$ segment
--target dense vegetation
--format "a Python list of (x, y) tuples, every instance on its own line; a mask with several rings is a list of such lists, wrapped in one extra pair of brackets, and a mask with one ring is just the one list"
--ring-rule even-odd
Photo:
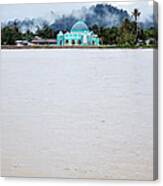
[(58, 33), (53, 30), (47, 25), (43, 26), (43, 28), (41, 29), (39, 29), (34, 33), (28, 30), (26, 31), (28, 32), (23, 33), (21, 32), (16, 24), (15, 24), (11, 26), (5, 26), (5, 27), (1, 29), (1, 44), (4, 45), (15, 45), (16, 40), (26, 40), (30, 42), (31, 42), (33, 38), (34, 39), (35, 36), (38, 36), (42, 38), (56, 38), (56, 34)]
[(154, 28), (153, 27), (145, 29), (139, 28), (137, 29), (136, 23), (134, 22), (130, 22), (127, 18), (122, 24), (120, 27), (105, 28), (101, 27), (100, 28), (96, 25), (94, 25), (91, 29), (99, 36), (101, 40), (101, 44), (106, 45), (115, 45), (121, 47), (129, 47), (144, 46), (147, 44), (147, 40), (149, 40), (149, 45), (154, 46), (156, 47), (157, 43), (157, 30)]
[[(138, 23), (138, 17), (142, 14), (137, 10), (139, 9), (135, 9), (132, 14), (134, 19), (129, 18), (127, 13), (121, 10), (119, 15), (128, 16), (125, 18), (121, 20), (119, 18), (120, 24), (111, 26), (106, 26), (106, 22), (104, 22), (105, 26), (101, 26), (100, 24), (88, 24), (90, 29), (96, 33), (100, 39), (101, 45), (108, 45), (118, 47), (140, 47), (138, 46), (146, 47), (147, 45), (152, 47), (156, 47), (157, 45), (157, 34), (158, 36), (157, 29), (153, 26), (149, 27), (145, 28), (145, 27)], [(4, 45), (15, 45), (16, 40), (26, 40), (30, 42), (34, 39), (35, 36), (38, 36), (42, 38), (56, 38), (56, 36), (59, 30), (58, 27), (61, 26), (63, 31), (70, 30), (70, 26), (69, 24), (66, 24), (70, 22), (76, 21), (74, 18), (70, 17), (71, 18), (64, 19), (68, 22), (65, 24), (64, 20), (61, 19), (60, 18), (59, 24), (56, 20), (56, 23), (51, 25), (45, 22), (42, 26), (43, 27), (38, 27), (36, 31), (34, 32), (29, 29), (24, 32), (23, 33), (20, 26), (20, 22), (16, 21), (13, 22), (2, 27), (1, 32), (1, 44)], [(93, 11), (101, 15), (102, 10), (105, 12), (103, 9), (107, 7), (104, 6), (96, 6)], [(109, 11), (116, 12), (116, 14), (118, 10), (109, 6), (107, 8)], [(62, 23), (63, 20), (64, 24), (69, 25), (69, 26), (64, 29), (65, 27)], [(103, 13), (102, 16), (104, 16)]]

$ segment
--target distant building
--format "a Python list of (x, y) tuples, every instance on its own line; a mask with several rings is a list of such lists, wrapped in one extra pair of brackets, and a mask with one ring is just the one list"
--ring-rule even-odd
[(147, 46), (150, 46), (152, 44), (156, 44), (156, 40), (153, 38), (148, 38), (145, 42)]
[(15, 44), (16, 42), (16, 46), (21, 47), (30, 45), (28, 44), (30, 43), (26, 40), (16, 40)]
[(27, 46), (47, 46), (45, 45), (52, 46), (56, 46), (57, 42), (56, 43), (56, 39), (43, 39), (37, 36), (35, 36), (35, 38), (30, 42), (29, 42), (26, 40), (17, 40), (16, 42), (16, 46), (20, 47)]
[(44, 45), (49, 45), (53, 46), (56, 45), (56, 40), (54, 39), (43, 39), (37, 36), (34, 36), (36, 37), (32, 40), (31, 45), (41, 46)]
[(59, 32), (57, 36), (57, 46), (99, 46), (99, 40), (98, 36), (91, 31), (89, 31), (88, 26), (82, 21), (77, 21), (72, 27), (70, 32), (63, 33), (62, 31)]

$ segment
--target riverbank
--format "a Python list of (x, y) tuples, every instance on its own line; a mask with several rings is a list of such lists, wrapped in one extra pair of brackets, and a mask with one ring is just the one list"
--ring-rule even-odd
[(3, 45), (2, 44), (1, 49), (67, 49), (65, 48), (70, 49), (74, 48), (77, 49), (75, 48), (84, 49), (124, 49), (122, 48), (129, 49), (136, 49), (140, 48), (145, 49), (153, 48), (157, 48), (157, 47), (152, 45), (148, 46), (140, 46), (142, 47), (138, 46), (129, 47), (119, 46), (109, 46), (105, 45), (95, 46), (61, 46), (63, 47), (57, 46), (49, 46), (51, 45), (40, 46), (42, 45), (38, 46), (40, 45), (34, 46), (24, 46), (8, 45)]

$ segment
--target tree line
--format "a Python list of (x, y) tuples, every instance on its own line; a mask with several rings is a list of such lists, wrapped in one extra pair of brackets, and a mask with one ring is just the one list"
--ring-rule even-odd
[[(157, 29), (153, 27), (144, 29), (141, 25), (138, 24), (138, 17), (142, 14), (137, 10), (139, 9), (134, 9), (133, 13), (132, 14), (134, 18), (133, 20), (129, 20), (128, 18), (124, 19), (120, 26), (108, 28), (102, 27), (97, 26), (99, 25), (94, 25), (89, 29), (91, 30), (96, 34), (97, 34), (100, 39), (100, 44), (103, 45), (108, 45), (122, 47), (146, 46), (148, 40), (148, 45), (152, 46), (153, 47), (157, 47), (158, 33)], [(57, 31), (46, 24), (41, 28), (37, 29), (38, 30), (34, 33), (29, 30), (26, 31), (28, 32), (22, 33), (18, 26), (16, 22), (12, 25), (7, 25), (1, 29), (1, 44), (4, 45), (15, 45), (17, 39), (18, 40), (26, 40), (30, 42), (34, 39), (35, 35), (45, 39), (49, 38), (56, 38), (58, 31)]]

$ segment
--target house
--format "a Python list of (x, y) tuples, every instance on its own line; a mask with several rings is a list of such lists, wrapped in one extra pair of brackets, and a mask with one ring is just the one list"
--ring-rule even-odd
[(16, 42), (16, 46), (21, 47), (30, 45), (28, 44), (30, 43), (26, 40), (16, 40), (15, 44)]
[(56, 39), (43, 39), (37, 36), (32, 40), (31, 45), (37, 46), (48, 45), (52, 46), (56, 45)]

